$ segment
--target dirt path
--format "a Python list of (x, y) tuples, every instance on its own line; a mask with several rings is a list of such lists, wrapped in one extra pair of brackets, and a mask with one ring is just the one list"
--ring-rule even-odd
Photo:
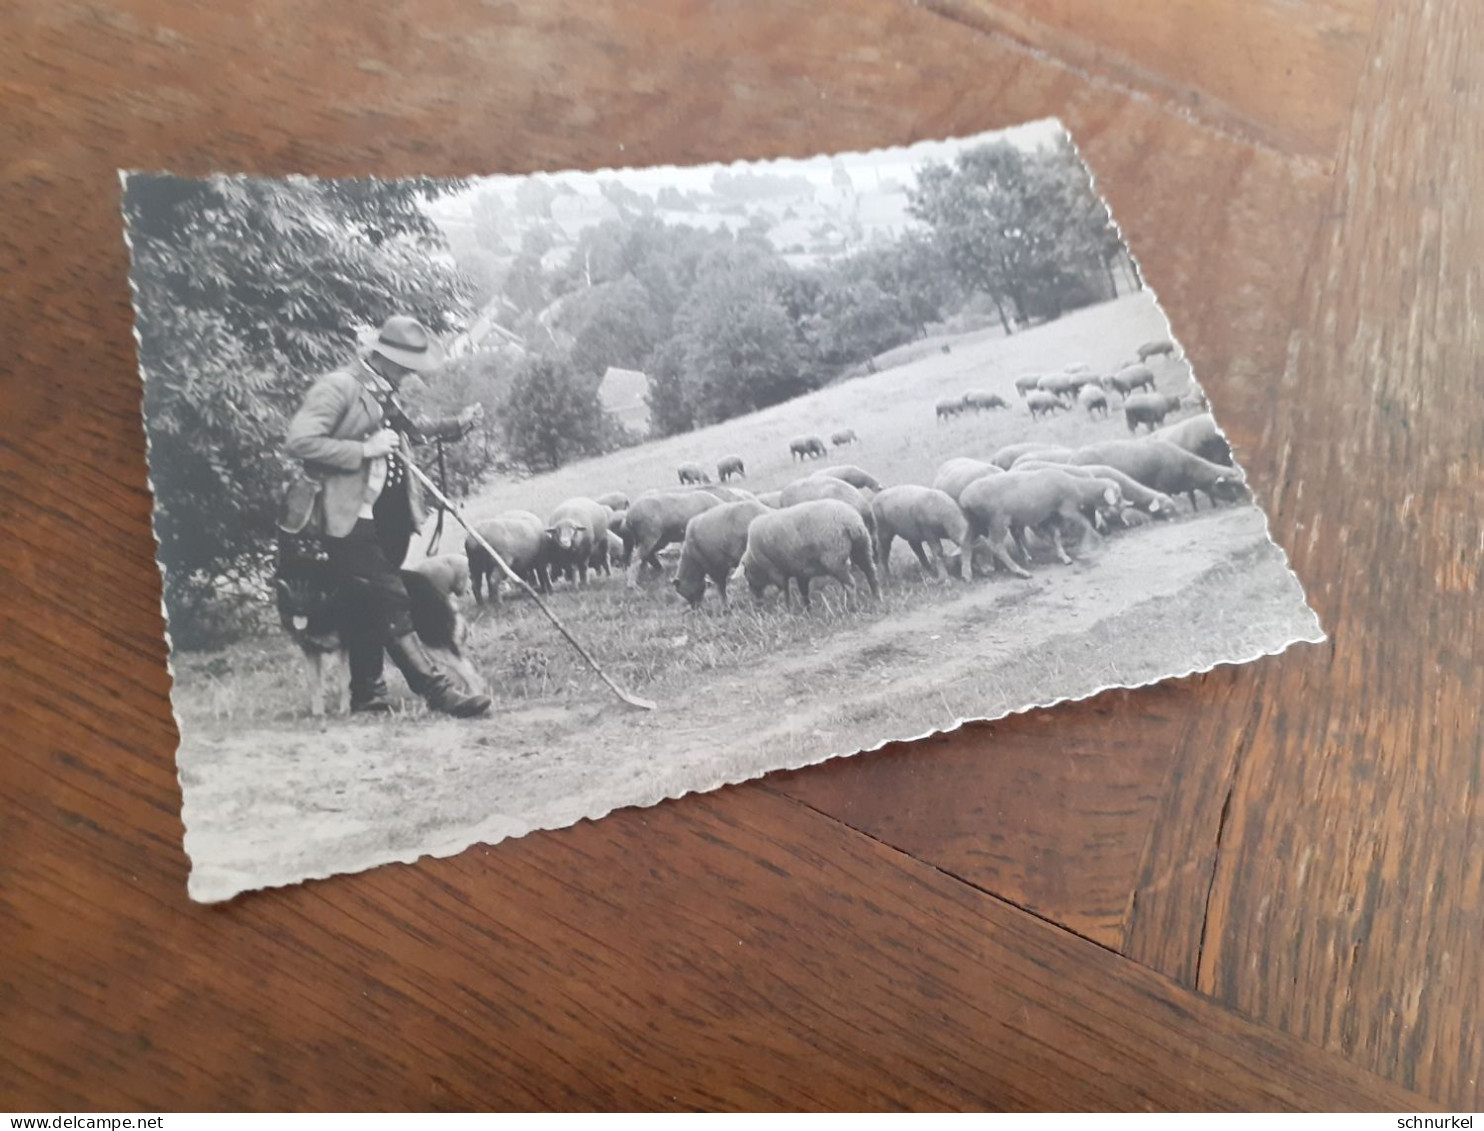
[(1106, 543), (1090, 561), (1070, 567), (1043, 566), (1029, 582), (1000, 577), (956, 588), (953, 597), (901, 614), (888, 614), (808, 648), (739, 670), (642, 691), (661, 699), (655, 714), (632, 713), (599, 696), (573, 706), (511, 707), (478, 724), (420, 718), (382, 722), (334, 720), (318, 733), (278, 727), (191, 736), (180, 751), (194, 895), (202, 899), (462, 849), (748, 778), (1023, 709), (1268, 654), (1297, 639), (1321, 639), (1278, 550), (1266, 541), (1261, 513), (1249, 507), (1205, 514)]

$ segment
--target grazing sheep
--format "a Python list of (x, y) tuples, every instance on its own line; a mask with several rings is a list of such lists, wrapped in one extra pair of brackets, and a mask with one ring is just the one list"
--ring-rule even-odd
[(996, 394), (983, 390), (970, 390), (963, 394), (962, 401), (966, 408), (971, 408), (977, 413), (981, 411), (996, 409), (1008, 409), (1009, 405), (1003, 398)]
[(1060, 397), (1046, 390), (1037, 390), (1029, 393), (1026, 398), (1032, 419), (1038, 419), (1050, 415), (1058, 410), (1068, 410), (1069, 406)]
[(1039, 462), (1055, 464), (1065, 463), (1075, 454), (1076, 449), (1065, 447), (1058, 447), (1046, 446), (1038, 448), (1015, 459), (1011, 466), (1010, 470), (1016, 470), (1031, 462)]
[(1027, 373), (1017, 377), (1013, 383), (1019, 395), (1023, 400), (1032, 391), (1036, 389), (1040, 380), (1040, 374)]
[(932, 485), (933, 489), (945, 494), (956, 503), (961, 493), (968, 484), (987, 475), (1001, 474), (1003, 469), (991, 463), (963, 457), (958, 457), (947, 461), (939, 468)]
[(844, 480), (832, 476), (816, 475), (795, 481), (785, 486), (780, 493), (782, 507), (787, 508), (806, 502), (822, 499), (832, 499), (844, 502), (857, 510), (874, 538), (875, 520), (868, 497), (859, 489)]
[(715, 484), (696, 487), (677, 488), (666, 491), (645, 492), (648, 494), (681, 493), (686, 491), (707, 493), (713, 496), (720, 502), (734, 502), (754, 498), (753, 493), (742, 488)]
[[(1088, 465), (1030, 461), (1016, 464), (1015, 471), (1028, 471), (1055, 468), (1075, 474), (1109, 480), (1118, 485), (1125, 501), (1132, 507), (1161, 519), (1173, 519), (1176, 514), (1176, 504), (1170, 496), (1147, 487), (1122, 471), (1107, 465), (1092, 464)], [(1125, 525), (1129, 524), (1125, 516), (1120, 515)]]
[(989, 462), (1003, 470), (1009, 470), (1020, 456), (1039, 450), (1048, 450), (1059, 446), (1042, 441), (1022, 442), (1005, 446), (997, 450), (990, 458)]
[(1049, 393), (1070, 406), (1081, 388), (1092, 381), (1092, 377), (1086, 377), (1065, 373), (1053, 373), (1041, 377), (1038, 382), (1038, 390)]
[(1146, 437), (1138, 440), (1119, 440), (1090, 445), (1078, 450), (1071, 462), (1081, 465), (1105, 465), (1118, 469), (1147, 487), (1170, 496), (1187, 495), (1193, 509), (1197, 509), (1197, 491), (1205, 494), (1213, 507), (1220, 501), (1242, 501), (1248, 496), (1241, 472), (1235, 468), (1213, 463), (1157, 437)]
[(686, 524), (681, 555), (673, 586), (695, 608), (703, 599), (708, 577), (714, 583), (723, 606), (727, 605), (727, 581), (739, 564), (747, 544), (747, 531), (752, 521), (762, 514), (771, 513), (768, 507), (754, 499), (720, 505), (698, 514)]
[(608, 507), (611, 511), (620, 512), (628, 508), (630, 501), (628, 495), (620, 491), (612, 491), (597, 497), (595, 501), (601, 505)]
[[(545, 525), (535, 513), (522, 510), (510, 510), (475, 525), (475, 530), (501, 557), (515, 574), (543, 592), (551, 591), (546, 560)], [(465, 550), (469, 566), (471, 583), (476, 602), (482, 604), (484, 600), (483, 589), (487, 579), (490, 598), (497, 603), (501, 600), (501, 586), (505, 576), (482, 546), (471, 536), (466, 539)]]
[(1213, 416), (1208, 413), (1202, 413), (1175, 424), (1164, 427), (1154, 432), (1152, 437), (1172, 443), (1208, 461), (1229, 466), (1236, 466), (1229, 444), (1217, 427)]
[(589, 568), (606, 576), (611, 576), (613, 563), (621, 561), (624, 545), (621, 537), (611, 529), (596, 539), (589, 562)]
[(996, 561), (1021, 578), (1030, 576), (1010, 555), (1015, 546), (1024, 552), (1023, 533), (1029, 528), (1050, 539), (1059, 559), (1067, 565), (1072, 561), (1062, 541), (1064, 527), (1070, 527), (1086, 538), (1097, 539), (1097, 535), (1083, 514), (1084, 507), (1092, 506), (1097, 514), (1115, 513), (1122, 500), (1118, 487), (1108, 480), (1083, 478), (1054, 467), (1035, 471), (1024, 471), (978, 480), (965, 490), (959, 501), (970, 527), (970, 538), (977, 542), (981, 537)]
[(812, 477), (829, 477), (843, 480), (859, 490), (880, 491), (881, 487), (879, 481), (858, 466), (852, 465), (835, 465), (815, 471)]
[(766, 506), (773, 509), (777, 509), (782, 506), (781, 499), (781, 491), (773, 491), (756, 495), (757, 500)]
[(819, 436), (800, 436), (790, 441), (791, 458), (801, 461), (810, 458), (822, 458), (828, 454), (824, 442)]
[(578, 586), (586, 586), (590, 558), (598, 541), (606, 542), (612, 512), (592, 499), (579, 497), (564, 501), (554, 510), (548, 520), (545, 532), (547, 569), (549, 573), (559, 572), (570, 576), (574, 569)]
[(1175, 344), (1169, 340), (1154, 340), (1143, 344), (1138, 348), (1137, 353), (1140, 362), (1146, 362), (1152, 357), (1160, 355), (1173, 356), (1177, 350)]
[(717, 465), (717, 478), (722, 483), (728, 482), (732, 477), (745, 478), (745, 468), (742, 458), (733, 454), (721, 459)]
[(835, 431), (831, 437), (831, 442), (836, 449), (843, 447), (859, 444), (859, 438), (854, 430), (848, 428)]
[(936, 417), (939, 423), (958, 416), (965, 410), (963, 398), (945, 398), (937, 401), (935, 407)]
[(886, 489), (872, 499), (872, 509), (875, 517), (878, 559), (883, 579), (888, 576), (890, 551), (895, 538), (901, 537), (908, 543), (924, 571), (942, 578), (947, 573), (942, 541), (945, 537), (957, 547), (960, 561), (968, 551), (968, 523), (954, 499), (941, 490), (914, 485), (903, 485)]
[(697, 484), (708, 484), (712, 482), (705, 470), (695, 463), (683, 463), (677, 470), (678, 479), (682, 485)]
[(1127, 397), (1122, 408), (1130, 433), (1135, 433), (1140, 424), (1146, 425), (1151, 433), (1162, 423), (1166, 415), (1181, 408), (1179, 397), (1155, 393), (1142, 393)]
[(428, 558), (409, 567), (427, 577), (443, 597), (465, 596), (469, 593), (471, 576), (469, 560), (466, 555), (449, 553)]
[(859, 512), (848, 504), (834, 499), (817, 499), (761, 515), (751, 522), (741, 566), (755, 598), (761, 598), (770, 586), (777, 586), (786, 596), (790, 578), (797, 586), (805, 609), (811, 608), (809, 585), (814, 578), (828, 576), (838, 581), (848, 592), (856, 587), (850, 571), (852, 564), (866, 576), (873, 597), (880, 598), (880, 588), (872, 552), (872, 538)]
[(1064, 367), (1064, 372), (1069, 374), (1078, 375), (1090, 375), (1093, 371), (1091, 366), (1083, 361), (1069, 364)]
[(1101, 379), (1101, 383), (1106, 390), (1118, 392), (1121, 396), (1126, 397), (1141, 389), (1147, 389), (1152, 392), (1156, 389), (1154, 373), (1147, 365), (1135, 364), (1126, 367), (1111, 375)]
[(624, 561), (629, 564), (628, 587), (637, 588), (640, 569), (645, 566), (657, 571), (661, 568), (655, 553), (666, 546), (682, 541), (687, 523), (698, 514), (722, 504), (722, 500), (710, 491), (677, 491), (645, 494), (633, 502), (627, 512), (624, 536)]
[(1078, 394), (1078, 401), (1087, 411), (1090, 418), (1095, 417), (1099, 411), (1105, 420), (1108, 416), (1110, 411), (1106, 394), (1098, 385), (1090, 383), (1081, 388)]

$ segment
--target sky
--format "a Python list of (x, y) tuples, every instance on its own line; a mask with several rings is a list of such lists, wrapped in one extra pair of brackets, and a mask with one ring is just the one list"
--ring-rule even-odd
[[(1055, 119), (1046, 119), (1002, 130), (954, 139), (920, 142), (907, 146), (837, 154), (823, 154), (803, 159), (786, 158), (760, 161), (589, 171), (560, 171), (530, 175), (569, 185), (583, 194), (597, 193), (600, 182), (616, 179), (634, 190), (651, 196), (667, 184), (681, 190), (708, 190), (715, 172), (721, 168), (744, 169), (804, 177), (817, 186), (829, 186), (834, 161), (838, 158), (861, 188), (872, 186), (877, 178), (893, 179), (907, 185), (915, 182), (914, 169), (928, 161), (949, 161), (961, 149), (993, 140), (1004, 140), (1028, 150), (1050, 142), (1063, 130)], [(430, 210), (439, 217), (467, 217), (471, 199), (491, 188), (510, 194), (525, 176), (493, 176), (475, 179), (467, 192), (439, 200)]]

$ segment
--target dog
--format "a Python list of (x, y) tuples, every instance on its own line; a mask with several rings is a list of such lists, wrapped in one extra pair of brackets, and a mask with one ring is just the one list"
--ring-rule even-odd
[[(338, 712), (348, 715), (350, 706), (348, 654), (342, 636), (350, 617), (365, 615), (352, 594), (344, 592), (334, 580), (324, 548), (314, 537), (280, 534), (273, 581), (280, 624), (301, 650), (310, 676), (310, 710), (315, 719), (324, 717), (329, 691), (338, 689)], [(440, 565), (435, 562), (399, 570), (410, 599), (414, 628), (430, 658), (470, 694), (488, 694), (488, 686), (464, 654), (468, 627), (453, 598), (460, 587), (458, 571)]]

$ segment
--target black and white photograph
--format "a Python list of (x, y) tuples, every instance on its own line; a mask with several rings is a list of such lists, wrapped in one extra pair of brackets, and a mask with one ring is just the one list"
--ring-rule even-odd
[(462, 850), (1027, 710), (1260, 658), (1324, 636), (1181, 346), (1065, 128), (1049, 119), (990, 134), (879, 150), (727, 164), (438, 179), (185, 178), (154, 171), (122, 174), (158, 555), (167, 617), (191, 896), (200, 901)]

